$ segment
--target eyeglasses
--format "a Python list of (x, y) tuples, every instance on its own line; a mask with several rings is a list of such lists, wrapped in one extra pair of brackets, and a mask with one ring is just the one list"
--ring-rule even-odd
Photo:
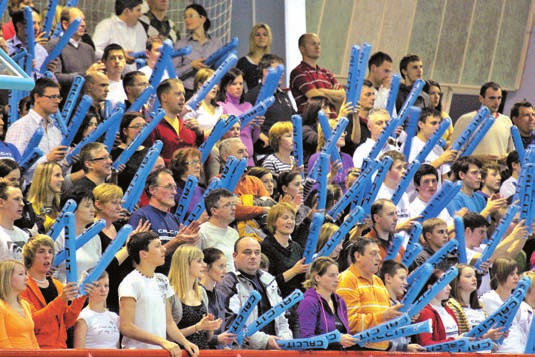
[(218, 208), (225, 208), (236, 207), (237, 205), (237, 203), (233, 202), (229, 202), (219, 207), (215, 207)]
[(169, 184), (168, 185), (162, 186), (155, 186), (157, 187), (164, 188), (162, 189), (173, 191), (177, 190), (177, 185)]
[(190, 165), (194, 165), (201, 164), (201, 161), (199, 160), (191, 160), (193, 161), (185, 162), (185, 164), (189, 166)]
[(59, 95), (42, 95), (42, 97), (45, 97), (52, 100), (57, 100), (61, 101), (63, 98)]
[(94, 162), (95, 161), (109, 160), (110, 158), (110, 156), (108, 155), (103, 157), (91, 159), (90, 161)]
[(129, 126), (128, 128), (139, 130), (144, 128), (147, 125), (137, 125), (133, 126)]

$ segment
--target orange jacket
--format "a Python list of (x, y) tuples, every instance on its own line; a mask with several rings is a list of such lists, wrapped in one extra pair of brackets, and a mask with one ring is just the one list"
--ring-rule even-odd
[(86, 300), (85, 296), (73, 300), (70, 305), (62, 300), (61, 296), (63, 289), (62, 283), (57, 280), (53, 279), (53, 282), (58, 292), (58, 296), (47, 306), (45, 299), (33, 278), (29, 277), (27, 287), (25, 291), (21, 293), (21, 297), (30, 303), (32, 310), (32, 316), (35, 326), (35, 333), (38, 342), (41, 348), (45, 348), (66, 349), (67, 328), (72, 327), (75, 323)]

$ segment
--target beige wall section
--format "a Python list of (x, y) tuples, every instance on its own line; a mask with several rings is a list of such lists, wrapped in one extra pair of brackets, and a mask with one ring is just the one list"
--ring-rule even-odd
[(394, 72), (399, 72), (399, 61), (406, 53), (418, 53), (424, 61), (424, 77), (434, 79), (446, 85), (462, 88), (479, 88), (481, 84), (489, 80), (496, 80), (506, 89), (515, 89), (519, 87), (533, 19), (533, 0), (310, 0), (306, 0), (307, 31), (319, 33), (322, 44), (322, 57), (319, 64), (335, 72), (342, 82), (346, 80), (351, 45), (366, 42), (372, 44), (372, 53), (381, 50), (391, 55), (394, 61)]

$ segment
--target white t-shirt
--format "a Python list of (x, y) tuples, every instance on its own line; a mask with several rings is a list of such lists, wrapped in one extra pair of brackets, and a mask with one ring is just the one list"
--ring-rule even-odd
[(85, 339), (85, 348), (92, 349), (117, 349), (119, 346), (120, 331), (119, 333), (119, 316), (115, 313), (108, 310), (104, 312), (96, 312), (86, 307), (81, 312), (77, 320), (84, 320), (87, 325), (87, 331)]
[(484, 309), (473, 309), (470, 307), (463, 307), (468, 323), (469, 321), (470, 327), (471, 329), (478, 325), (480, 323), (485, 319), (485, 314), (483, 310)]
[(111, 101), (112, 103), (113, 108), (115, 108), (118, 103), (124, 103), (127, 98), (126, 94), (124, 90), (122, 80), (120, 81), (116, 81), (110, 80), (109, 85), (109, 92), (106, 99)]
[(458, 326), (455, 320), (446, 310), (443, 306), (438, 306), (432, 305), (432, 306), (439, 314), (442, 322), (445, 329), (446, 334), (446, 338), (448, 339), (453, 337), (454, 338), (458, 336)]
[[(484, 294), (492, 290), (490, 286), (490, 276), (488, 272), (486, 274), (482, 276), (480, 288), (479, 286), (478, 291), (478, 296), (480, 297)], [(473, 257), (477, 254), (481, 255), (486, 245), (487, 244), (483, 244), (479, 246), (481, 247), (473, 248), (475, 249), (466, 248), (466, 254), (468, 263), (470, 264)]]
[[(130, 297), (136, 300), (135, 309), (134, 324), (143, 330), (166, 339), (166, 302), (174, 293), (166, 276), (159, 273), (155, 273), (153, 278), (148, 278), (141, 275), (137, 269), (126, 276), (119, 286), (119, 300), (124, 297)], [(122, 344), (122, 349), (160, 349), (161, 346), (144, 343), (123, 335)]]
[[(424, 210), (427, 205), (426, 203), (421, 200), (417, 197), (410, 203), (409, 210), (409, 216), (412, 217), (418, 216)], [(440, 218), (443, 220), (449, 225), (453, 223), (453, 218), (448, 212), (446, 208), (445, 208), (439, 213), (438, 218)]]
[(4, 228), (0, 226), (0, 261), (11, 259), (22, 261), (22, 249), (24, 245), (28, 239), (28, 234), (24, 231), (18, 227), (14, 226), (12, 230)]
[(500, 196), (504, 198), (508, 198), (513, 195), (515, 194), (517, 185), (517, 179), (516, 179), (512, 176), (511, 176), (503, 182), (500, 188), (499, 192)]
[[(532, 309), (524, 302), (522, 302), (509, 330), (509, 335), (504, 340), (502, 344), (498, 346), (497, 352), (502, 353), (524, 353), (525, 347), (527, 343), (530, 326), (533, 315)], [(490, 291), (482, 296), (481, 299), (486, 311), (489, 315), (496, 311), (503, 303), (503, 302), (499, 296), (495, 291)]]
[[(398, 220), (399, 221), (407, 220), (410, 216), (409, 210), (410, 206), (408, 195), (405, 193), (403, 193), (401, 198), (396, 206), (397, 210)], [(395, 189), (392, 189), (383, 184), (379, 189), (376, 199), (391, 199), (393, 194), (395, 193)]]
[[(83, 246), (76, 251), (76, 262), (78, 281), (81, 278), (83, 273), (97, 264), (102, 254), (102, 250), (100, 237), (97, 235), (92, 238)], [(59, 265), (54, 277), (63, 283), (66, 283), (66, 272), (65, 261)], [(64, 250), (65, 244), (64, 230), (61, 231), (59, 236), (55, 243), (56, 251), (57, 252)]]
[(234, 261), (233, 259), (234, 243), (238, 240), (239, 236), (238, 232), (234, 229), (230, 227), (220, 228), (209, 222), (205, 222), (200, 227), (199, 233), (201, 238), (198, 244), (199, 249), (203, 250), (207, 248), (216, 248), (221, 250), (225, 254), (226, 260), (226, 272), (235, 272)]

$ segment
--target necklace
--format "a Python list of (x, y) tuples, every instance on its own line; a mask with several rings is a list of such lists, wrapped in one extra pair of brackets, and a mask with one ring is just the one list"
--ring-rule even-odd
[(148, 279), (152, 279), (154, 276), (154, 274), (151, 275), (153, 276), (149, 276), (145, 274), (141, 271), (139, 269), (135, 269), (139, 272), (139, 274), (142, 276)]
[(45, 284), (47, 283), (47, 279), (45, 276), (45, 279), (41, 280), (38, 279), (33, 276), (32, 275), (33, 280), (34, 280), (39, 284)]

